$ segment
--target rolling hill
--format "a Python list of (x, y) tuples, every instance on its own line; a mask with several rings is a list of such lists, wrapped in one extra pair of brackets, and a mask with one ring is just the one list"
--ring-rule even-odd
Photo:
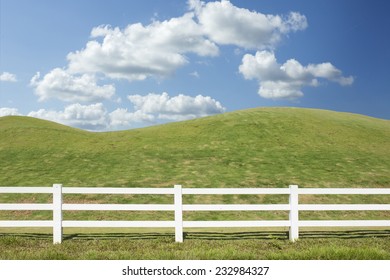
[(56, 182), (69, 186), (113, 186), (162, 187), (181, 184), (187, 187), (252, 187), (271, 186), (284, 187), (290, 184), (297, 184), (304, 187), (390, 187), (390, 121), (353, 114), (311, 109), (283, 108), (256, 108), (182, 122), (126, 131), (97, 133), (83, 131), (46, 121), (27, 117), (0, 117), (0, 186), (49, 186)]

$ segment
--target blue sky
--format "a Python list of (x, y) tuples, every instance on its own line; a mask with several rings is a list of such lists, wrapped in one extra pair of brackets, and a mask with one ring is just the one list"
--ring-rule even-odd
[(100, 131), (135, 128), (173, 121), (177, 121), (254, 107), (285, 106), (317, 108), (357, 113), (390, 120), (390, 30), (389, 1), (330, 0), (304, 1), (260, 0), (202, 1), (156, 0), (134, 1), (117, 0), (107, 1), (98, 0), (62, 1), (0, 0), (1, 9), (0, 28), (0, 115), (21, 115), (37, 117), (84, 129)]

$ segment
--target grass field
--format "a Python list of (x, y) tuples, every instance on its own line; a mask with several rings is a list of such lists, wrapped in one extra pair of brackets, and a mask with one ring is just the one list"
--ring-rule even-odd
[(390, 146), (390, 122), (358, 115), (318, 110), (287, 108), (266, 108), (234, 112), (195, 120), (121, 132), (91, 133), (32, 118), (20, 117), (0, 117), (0, 185), (38, 185), (49, 186), (57, 182), (70, 186), (98, 186), (159, 187), (180, 184), (186, 187), (249, 187), (268, 186), (285, 187), (291, 183), (306, 187), (333, 187), (390, 186)]
[(330, 232), (302, 232), (300, 241), (293, 243), (288, 241), (286, 232), (273, 231), (253, 232), (225, 232), (221, 231), (215, 232), (188, 232), (185, 243), (174, 243), (174, 234), (157, 232), (137, 233), (107, 233), (69, 234), (65, 235), (66, 240), (61, 245), (52, 245), (51, 234), (14, 234), (0, 235), (0, 259), (142, 259), (157, 259), (166, 260), (181, 259), (185, 260), (200, 259), (206, 260), (213, 259), (243, 259), (247, 260), (256, 259), (277, 259), (281, 260), (298, 259), (324, 260), (341, 259), (364, 260), (362, 259), (390, 260), (390, 230), (357, 230)]
[[(119, 132), (92, 133), (41, 120), (24, 117), (0, 117), (0, 186), (50, 186), (54, 183), (61, 183), (65, 186), (172, 187), (175, 183), (188, 187), (286, 187), (290, 184), (297, 184), (302, 187), (390, 187), (390, 121), (382, 120), (359, 115), (319, 110), (288, 108), (260, 108), (235, 112), (189, 121)], [(109, 249), (119, 242), (124, 249), (130, 246), (149, 249), (134, 253), (134, 258), (183, 258), (210, 259), (229, 258), (233, 259), (280, 258), (336, 258), (389, 259), (389, 232), (379, 237), (369, 235), (347, 238), (339, 238), (334, 235), (324, 238), (305, 238), (296, 244), (289, 244), (287, 239), (215, 240), (196, 238), (182, 244), (171, 244), (171, 236), (158, 236), (157, 240), (130, 240), (126, 237), (113, 240), (72, 239), (59, 246), (53, 246), (48, 238), (26, 238), (16, 230), (0, 229), (0, 258), (132, 258), (124, 252)], [(173, 212), (65, 212), (64, 218), (86, 220), (90, 219), (143, 220), (173, 220)], [(185, 213), (185, 220), (219, 220), (286, 219), (288, 212), (223, 212)], [(172, 196), (131, 196), (67, 195), (64, 202), (73, 203), (88, 201), (92, 203), (172, 203)], [(288, 196), (238, 196), (225, 195), (221, 196), (184, 196), (184, 203), (286, 203)], [(382, 211), (349, 212), (325, 211), (321, 212), (301, 212), (300, 219), (390, 219), (390, 213)], [(390, 198), (385, 196), (307, 196), (299, 197), (303, 203), (390, 203)], [(0, 211), (0, 219), (51, 219), (51, 211)], [(51, 202), (51, 196), (18, 195), (1, 194), (0, 203), (18, 202)], [(74, 244), (87, 249), (93, 244), (91, 254), (72, 253)], [(286, 250), (267, 250), (274, 243)], [(259, 250), (249, 252), (245, 247), (249, 245)], [(62, 256), (58, 251), (60, 247), (65, 249)], [(201, 248), (208, 248), (203, 254)]]

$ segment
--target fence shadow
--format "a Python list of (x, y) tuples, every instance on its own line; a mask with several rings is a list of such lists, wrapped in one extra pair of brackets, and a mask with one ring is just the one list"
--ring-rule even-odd
[(212, 232), (209, 231), (205, 232), (184, 232), (184, 240), (250, 240), (256, 239), (261, 240), (287, 239), (288, 239), (288, 232), (284, 231), (263, 231), (241, 232)]
[[(260, 231), (258, 232), (231, 232), (227, 233), (215, 232), (191, 232), (185, 233), (185, 239), (195, 239), (202, 240), (200, 239), (211, 240), (243, 240), (247, 239), (270, 240), (289, 240), (289, 235), (288, 231)], [(299, 235), (299, 239), (329, 239), (333, 238), (344, 239), (369, 238), (383, 238), (390, 237), (390, 230), (349, 230), (347, 231), (301, 231)]]
[(40, 240), (51, 240), (53, 239), (53, 235), (50, 233), (0, 233), (0, 238), (5, 237), (11, 237), (31, 239)]
[[(184, 233), (184, 240), (288, 240), (289, 238), (288, 231), (270, 231), (232, 232), (192, 231)], [(175, 238), (174, 233), (164, 233), (158, 232), (138, 233), (85, 233), (63, 234), (63, 240), (114, 240), (118, 239), (137, 240), (151, 240), (172, 239), (173, 243)], [(299, 239), (347, 239), (370, 238), (390, 238), (390, 230), (349, 230), (347, 231), (301, 231), (299, 235)], [(0, 238), (5, 237), (10, 237), (25, 238), (39, 240), (52, 240), (53, 237), (51, 233), (0, 233)]]
[(175, 235), (174, 233), (166, 233), (152, 232), (150, 233), (96, 233), (88, 234), (90, 233), (70, 234), (64, 234), (63, 240), (111, 240), (118, 239), (139, 240), (156, 240), (164, 238), (172, 238), (174, 241)]
[(299, 235), (300, 240), (301, 239), (316, 239), (331, 238), (346, 239), (369, 238), (383, 238), (390, 237), (390, 230), (348, 230), (346, 231), (301, 231)]

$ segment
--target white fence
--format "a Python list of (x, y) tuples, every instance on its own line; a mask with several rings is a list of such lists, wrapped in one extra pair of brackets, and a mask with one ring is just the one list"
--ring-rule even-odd
[[(295, 184), (285, 188), (184, 188), (180, 185), (176, 185), (172, 188), (92, 188), (64, 187), (60, 184), (55, 184), (51, 187), (0, 187), (0, 193), (44, 193), (53, 195), (53, 203), (48, 204), (40, 203), (26, 203), (20, 204), (12, 203), (0, 203), (0, 210), (48, 210), (53, 211), (53, 220), (14, 220), (0, 221), (0, 227), (53, 227), (53, 243), (62, 243), (62, 228), (67, 227), (113, 227), (119, 228), (138, 227), (161, 228), (175, 228), (175, 242), (183, 242), (183, 228), (222, 227), (289, 227), (289, 240), (294, 241), (299, 238), (299, 227), (390, 227), (390, 220), (299, 220), (299, 211), (368, 211), (372, 210), (379, 211), (390, 211), (390, 204), (298, 204), (298, 195), (315, 194), (342, 194), (349, 195), (353, 194), (368, 195), (390, 195), (390, 188), (299, 188)], [(109, 211), (174, 211), (174, 221), (81, 221), (63, 220), (63, 212), (68, 210)], [(155, 194), (174, 195), (174, 204), (71, 204), (63, 203), (63, 194)], [(289, 220), (233, 221), (183, 221), (183, 211), (289, 211)], [(189, 194), (198, 195), (228, 194), (232, 195), (249, 194), (255, 195), (266, 194), (282, 194), (289, 195), (289, 204), (182, 204), (182, 197)]]

